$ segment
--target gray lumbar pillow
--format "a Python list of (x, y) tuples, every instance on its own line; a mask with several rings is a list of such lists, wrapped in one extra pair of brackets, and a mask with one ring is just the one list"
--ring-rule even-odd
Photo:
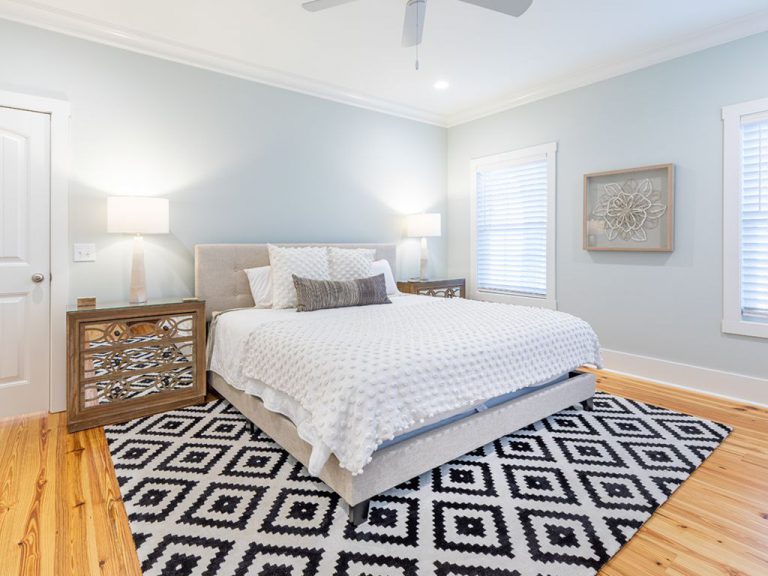
[(297, 297), (297, 311), (301, 312), (332, 308), (370, 305), (391, 303), (387, 295), (386, 283), (384, 274), (365, 278), (341, 281), (317, 280), (298, 277), (294, 273), (293, 280)]

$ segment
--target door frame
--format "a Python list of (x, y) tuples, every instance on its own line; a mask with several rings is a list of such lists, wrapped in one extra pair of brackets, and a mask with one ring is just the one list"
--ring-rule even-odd
[(50, 244), (49, 248), (50, 274), (49, 326), (50, 330), (49, 411), (54, 412), (66, 410), (66, 310), (69, 294), (68, 184), (70, 152), (70, 105), (68, 101), (28, 94), (0, 90), (0, 106), (50, 115)]

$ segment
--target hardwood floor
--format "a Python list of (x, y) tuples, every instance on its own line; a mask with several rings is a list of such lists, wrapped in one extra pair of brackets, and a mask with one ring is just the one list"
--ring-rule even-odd
[(102, 429), (94, 429), (67, 435), (65, 413), (15, 419), (0, 423), (0, 575), (84, 575), (108, 574), (128, 576), (141, 573), (122, 501)]
[[(104, 435), (100, 428), (67, 435), (64, 414), (53, 414), (27, 417), (0, 422), (0, 575), (139, 575), (140, 570)], [(735, 429), (723, 444), (659, 510), (601, 571), (605, 576), (690, 575), (768, 575), (768, 409), (600, 372), (597, 379), (600, 390), (726, 423)]]

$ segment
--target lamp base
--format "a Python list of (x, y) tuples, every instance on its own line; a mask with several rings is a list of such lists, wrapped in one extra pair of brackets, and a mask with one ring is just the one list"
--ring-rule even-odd
[(142, 304), (147, 302), (144, 257), (144, 241), (141, 235), (134, 236), (133, 247), (131, 274), (129, 304)]
[(422, 236), (421, 241), (420, 261), (419, 280), (426, 280), (428, 275), (428, 255), (427, 238)]

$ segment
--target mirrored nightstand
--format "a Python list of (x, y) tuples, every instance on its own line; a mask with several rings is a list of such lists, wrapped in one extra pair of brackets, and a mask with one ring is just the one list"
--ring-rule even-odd
[(205, 399), (205, 314), (203, 301), (182, 301), (177, 299), (137, 305), (119, 304), (69, 310), (67, 314), (68, 352), (67, 396), (68, 400), (68, 428), (70, 432), (124, 421), (201, 402)]

